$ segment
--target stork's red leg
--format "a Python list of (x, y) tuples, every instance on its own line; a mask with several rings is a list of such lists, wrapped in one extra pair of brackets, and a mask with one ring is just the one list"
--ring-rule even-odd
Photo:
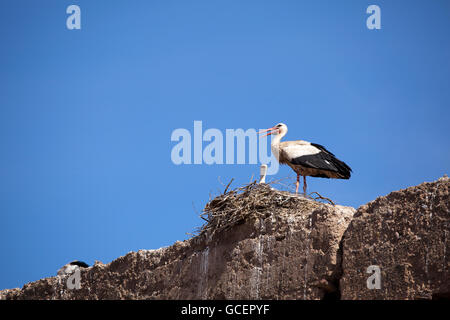
[(306, 180), (306, 176), (303, 176), (303, 191), (306, 196), (307, 183)]
[(296, 189), (296, 193), (298, 193), (299, 183), (299, 176), (301, 175), (297, 174)]

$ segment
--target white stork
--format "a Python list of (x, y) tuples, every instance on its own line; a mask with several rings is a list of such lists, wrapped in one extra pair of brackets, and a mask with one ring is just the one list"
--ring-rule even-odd
[(349, 179), (351, 175), (351, 168), (346, 164), (335, 157), (334, 154), (321, 145), (302, 140), (279, 142), (286, 134), (288, 130), (287, 125), (280, 123), (273, 127), (259, 132), (260, 133), (269, 132), (263, 136), (274, 135), (271, 145), (272, 152), (280, 163), (289, 165), (297, 174), (296, 193), (298, 193), (299, 181), (300, 174), (303, 178), (303, 192), (306, 194), (307, 185), (306, 180), (306, 176), (326, 178)]

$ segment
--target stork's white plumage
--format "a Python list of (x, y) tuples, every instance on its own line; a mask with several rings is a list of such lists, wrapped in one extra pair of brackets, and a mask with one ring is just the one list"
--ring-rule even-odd
[(82, 261), (75, 260), (65, 265), (58, 270), (57, 274), (61, 276), (63, 275), (70, 274), (74, 273), (75, 271), (76, 270), (80, 268), (85, 268), (89, 267), (89, 265)]
[(338, 159), (329, 151), (321, 145), (302, 140), (281, 142), (280, 140), (285, 136), (288, 130), (287, 125), (280, 123), (273, 127), (259, 132), (260, 133), (269, 132), (263, 136), (274, 135), (271, 145), (272, 152), (280, 164), (287, 164), (297, 173), (296, 192), (298, 194), (299, 180), (300, 175), (303, 176), (303, 192), (306, 194), (307, 185), (306, 180), (306, 176), (326, 178), (349, 179), (351, 175), (351, 168), (342, 161)]

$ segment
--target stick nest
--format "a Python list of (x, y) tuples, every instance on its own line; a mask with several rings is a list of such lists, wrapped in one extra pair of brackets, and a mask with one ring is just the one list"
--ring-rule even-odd
[(198, 236), (207, 234), (210, 236), (242, 223), (250, 218), (265, 218), (278, 211), (283, 208), (291, 209), (297, 211), (304, 209), (314, 209), (322, 204), (313, 200), (307, 199), (300, 195), (291, 193), (287, 191), (281, 191), (273, 189), (269, 184), (260, 184), (255, 181), (247, 185), (228, 191), (231, 181), (227, 186), (223, 194), (216, 197), (208, 202), (199, 216), (206, 221), (197, 231)]

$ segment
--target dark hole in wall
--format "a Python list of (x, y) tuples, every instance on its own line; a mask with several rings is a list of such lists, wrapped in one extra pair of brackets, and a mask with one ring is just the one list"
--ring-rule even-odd
[(342, 264), (342, 259), (343, 247), (342, 240), (341, 238), (337, 252), (337, 269), (330, 282), (331, 286), (333, 289), (325, 292), (321, 300), (326, 301), (336, 301), (341, 299), (340, 282), (343, 273)]
[(326, 301), (336, 301), (341, 299), (341, 294), (339, 288), (337, 287), (338, 288), (334, 291), (326, 292), (325, 293), (321, 300)]

